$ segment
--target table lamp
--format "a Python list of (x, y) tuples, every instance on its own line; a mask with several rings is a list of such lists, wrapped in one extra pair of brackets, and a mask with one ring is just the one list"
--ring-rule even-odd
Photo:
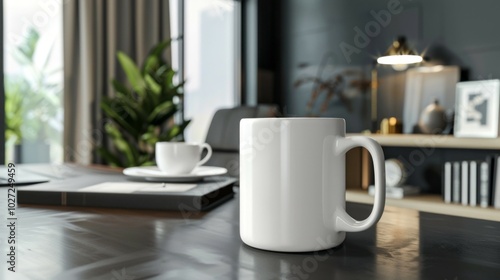
[(391, 45), (388, 49), (383, 56), (377, 58), (376, 62), (372, 70), (371, 77), (372, 75), (371, 84), (371, 108), (372, 128), (372, 132), (377, 132), (377, 97), (378, 81), (377, 68), (378, 64), (385, 65), (391, 65), (394, 69), (398, 71), (402, 71), (407, 69), (409, 65), (419, 63), (423, 61), (423, 58), (407, 44), (406, 38), (403, 36), (399, 36)]

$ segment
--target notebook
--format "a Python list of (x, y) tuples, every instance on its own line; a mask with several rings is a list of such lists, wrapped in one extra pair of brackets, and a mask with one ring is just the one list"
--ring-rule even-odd
[(234, 193), (233, 188), (236, 179), (229, 177), (211, 177), (199, 182), (182, 184), (175, 184), (152, 182), (132, 181), (122, 174), (99, 172), (61, 179), (26, 187), (18, 188), (17, 195), (19, 204), (34, 204), (115, 208), (185, 211), (203, 211), (208, 210), (233, 197)]

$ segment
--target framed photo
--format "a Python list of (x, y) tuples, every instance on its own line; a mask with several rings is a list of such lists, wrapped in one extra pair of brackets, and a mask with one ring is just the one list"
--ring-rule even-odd
[(406, 72), (406, 83), (404, 96), (403, 119), (403, 133), (414, 133), (414, 127), (419, 121), (421, 114), (428, 105), (433, 104), (436, 99), (443, 108), (447, 111), (454, 111), (456, 103), (456, 88), (460, 75), (460, 68), (457, 66), (432, 66), (409, 68)]
[(500, 80), (482, 80), (484, 81), (463, 82), (457, 83), (456, 92), (456, 102), (454, 126), (454, 136), (458, 137), (491, 138), (495, 138), (499, 136), (500, 93)]

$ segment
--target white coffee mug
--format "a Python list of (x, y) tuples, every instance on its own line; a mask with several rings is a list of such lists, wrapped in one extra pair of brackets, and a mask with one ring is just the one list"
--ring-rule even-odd
[[(155, 158), (158, 167), (165, 175), (187, 174), (191, 173), (195, 167), (202, 165), (208, 161), (212, 154), (212, 150), (209, 144), (205, 143), (201, 144), (180, 142), (156, 142)], [(200, 160), (201, 155), (203, 148), (207, 149), (207, 153), (204, 158)]]
[[(244, 243), (253, 247), (267, 250), (287, 252), (300, 252), (322, 250), (340, 245), (345, 240), (345, 232), (355, 232), (365, 230), (377, 223), (383, 213), (385, 201), (385, 169), (383, 152), (379, 144), (371, 138), (361, 136), (345, 137), (345, 119), (331, 118), (267, 118), (265, 119), (242, 119), (240, 123), (240, 236)], [(365, 147), (373, 157), (375, 176), (375, 197), (372, 212), (365, 220), (357, 221), (345, 211), (345, 175), (346, 171), (345, 154), (350, 149), (358, 146)]]

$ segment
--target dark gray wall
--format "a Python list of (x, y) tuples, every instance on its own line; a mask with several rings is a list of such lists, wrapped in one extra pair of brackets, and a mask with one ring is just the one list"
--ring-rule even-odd
[[(500, 23), (500, 1), (490, 0), (403, 0), (399, 1), (391, 0), (289, 0), (282, 1), (281, 14), (281, 47), (275, 53), (281, 56), (279, 68), (280, 76), (279, 82), (283, 111), (288, 115), (305, 115), (311, 87), (303, 86), (294, 89), (293, 83), (304, 71), (298, 67), (302, 63), (319, 65), (324, 54), (330, 52), (333, 58), (332, 63), (337, 70), (352, 67), (363, 69), (367, 80), (373, 59), (383, 53), (396, 36), (405, 35), (411, 45), (434, 61), (440, 60), (443, 64), (458, 65), (469, 70), (469, 80), (500, 78), (500, 38), (498, 30)], [(389, 68), (379, 67), (380, 82), (379, 93), (379, 118), (391, 116), (402, 117), (404, 81), (404, 72), (397, 72)], [(333, 102), (323, 116), (347, 118), (348, 131), (356, 132), (369, 127), (369, 89), (367, 91), (352, 98), (354, 111), (348, 112), (340, 102)], [(375, 35), (364, 45), (356, 44), (356, 27), (364, 31), (367, 25)], [(387, 11), (391, 16), (390, 20), (386, 20), (378, 33), (374, 26), (377, 21), (373, 13), (387, 15)], [(360, 51), (347, 57), (342, 50), (348, 44)]]

